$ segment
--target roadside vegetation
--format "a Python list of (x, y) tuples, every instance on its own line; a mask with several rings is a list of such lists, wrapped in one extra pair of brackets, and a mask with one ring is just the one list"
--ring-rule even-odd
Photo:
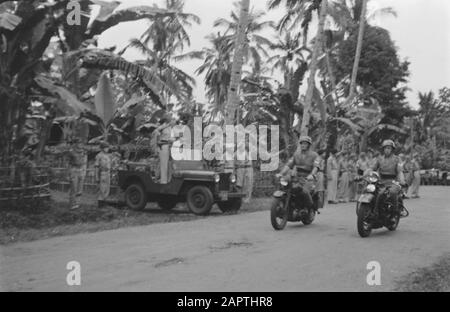
[[(171, 212), (162, 211), (157, 205), (148, 205), (146, 210), (139, 212), (120, 207), (106, 206), (98, 209), (94, 196), (86, 196), (79, 210), (71, 210), (69, 205), (64, 199), (62, 193), (54, 193), (52, 197), (59, 201), (52, 200), (38, 207), (30, 206), (12, 209), (0, 209), (0, 245), (51, 238), (51, 237), (64, 236), (85, 233), (90, 233), (128, 227), (143, 226), (160, 223), (183, 222), (208, 218), (221, 217), (225, 215), (215, 206), (209, 216), (203, 217), (192, 214), (184, 204), (180, 204)], [(256, 198), (249, 204), (244, 204), (242, 210), (238, 213), (247, 213), (266, 210), (270, 207), (267, 198)]]
[(410, 292), (450, 292), (450, 253), (441, 258), (438, 262), (429, 267), (419, 269), (415, 272), (411, 273), (401, 280), (397, 282), (397, 291)]

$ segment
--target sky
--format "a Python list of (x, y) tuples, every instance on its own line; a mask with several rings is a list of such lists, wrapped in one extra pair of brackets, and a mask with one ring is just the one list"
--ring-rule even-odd
[[(442, 87), (450, 87), (450, 0), (370, 0), (369, 10), (385, 7), (393, 7), (397, 13), (397, 17), (386, 16), (377, 18), (373, 23), (386, 29), (391, 33), (391, 37), (398, 48), (398, 54), (402, 60), (406, 59), (410, 61), (410, 70), (411, 74), (407, 86), (412, 90), (407, 93), (408, 103), (414, 108), (418, 108), (418, 92), (438, 91)], [(202, 21), (201, 25), (195, 25), (188, 30), (191, 37), (191, 46), (184, 52), (200, 50), (204, 47), (208, 46), (207, 35), (221, 30), (213, 27), (214, 21), (219, 18), (228, 18), (233, 7), (234, 0), (185, 0), (185, 12), (196, 14)], [(123, 23), (106, 31), (99, 40), (99, 47), (110, 47), (115, 45), (119, 50), (128, 44), (130, 39), (139, 37), (145, 30), (148, 24), (147, 20)], [(282, 8), (275, 10), (267, 11), (267, 0), (251, 0), (251, 7), (267, 12), (266, 19), (278, 21), (284, 13)], [(122, 4), (117, 9), (141, 5), (163, 4), (163, 0), (122, 0)], [(194, 60), (176, 64), (183, 70), (192, 76), (196, 76), (195, 71), (201, 64), (202, 60)], [(203, 78), (198, 75), (194, 96), (197, 101), (206, 103)], [(140, 58), (139, 53), (130, 50), (124, 56), (131, 61)]]

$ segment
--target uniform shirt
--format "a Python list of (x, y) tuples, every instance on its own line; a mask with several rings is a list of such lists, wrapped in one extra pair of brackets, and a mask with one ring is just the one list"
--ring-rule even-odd
[(95, 161), (95, 167), (102, 171), (109, 171), (111, 168), (111, 160), (110, 155), (104, 152), (101, 152), (96, 156)]
[(165, 142), (169, 142), (171, 138), (171, 127), (169, 126), (165, 128), (161, 131), (160, 137), (160, 141)]
[(388, 157), (382, 156), (378, 158), (376, 162), (372, 168), (372, 170), (377, 171), (379, 172), (381, 176), (397, 176), (402, 170), (399, 157), (394, 155), (392, 155)]
[(316, 152), (308, 150), (309, 151), (304, 152), (300, 150), (297, 150), (294, 155), (288, 163), (287, 166), (291, 169), (295, 168), (294, 167), (294, 166), (302, 172), (304, 173), (306, 172), (310, 173), (312, 172), (314, 168), (319, 168), (320, 166), (320, 158), (318, 154)]
[(347, 160), (341, 160), (340, 162), (339, 160), (340, 173), (348, 172), (349, 170), (349, 164)]
[(413, 160), (411, 164), (411, 168), (412, 172), (420, 171), (421, 169), (418, 161), (417, 160)]
[(69, 164), (71, 167), (78, 168), (82, 168), (87, 165), (87, 153), (80, 147), (72, 147), (67, 153), (66, 155), (68, 156)]
[(339, 166), (337, 161), (335, 157), (331, 156), (330, 156), (327, 161), (327, 168), (329, 171), (338, 170), (339, 170)]
[(324, 172), (325, 166), (325, 160), (321, 157), (319, 155), (319, 164), (318, 168), (320, 172)]

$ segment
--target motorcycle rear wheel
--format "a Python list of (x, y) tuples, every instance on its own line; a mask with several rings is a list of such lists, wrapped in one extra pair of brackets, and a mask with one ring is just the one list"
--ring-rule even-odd
[(271, 205), (271, 222), (272, 226), (275, 230), (279, 231), (283, 230), (286, 226), (288, 221), (288, 210), (286, 206), (285, 200), (281, 198), (274, 198)]
[(372, 230), (372, 226), (368, 221), (367, 219), (371, 212), (371, 209), (370, 204), (364, 203), (360, 203), (359, 206), (357, 218), (357, 224), (358, 234), (363, 238), (369, 237), (371, 234)]

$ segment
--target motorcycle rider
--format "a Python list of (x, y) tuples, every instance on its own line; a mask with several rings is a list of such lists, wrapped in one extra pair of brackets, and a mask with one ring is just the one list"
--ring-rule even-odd
[[(382, 145), (383, 151), (384, 154), (378, 158), (371, 169), (378, 172), (380, 175), (381, 183), (385, 186), (390, 188), (390, 192), (389, 196), (395, 206), (393, 207), (396, 209), (400, 208), (401, 212), (404, 208), (403, 203), (403, 199), (399, 195), (402, 189), (401, 187), (393, 184), (394, 179), (395, 180), (399, 181), (401, 185), (405, 185), (405, 180), (402, 167), (400, 158), (393, 153), (397, 145), (391, 140), (385, 140)], [(400, 207), (396, 206), (399, 202)]]
[[(288, 162), (285, 167), (278, 176), (284, 176), (295, 168), (297, 177), (301, 180), (307, 179), (302, 186), (302, 190), (301, 194), (298, 194), (300, 200), (305, 203), (305, 207), (309, 209), (312, 208), (316, 210), (319, 207), (315, 207), (311, 194), (311, 192), (314, 186), (317, 174), (320, 168), (320, 158), (318, 154), (311, 150), (312, 140), (309, 136), (302, 136), (299, 140), (299, 147), (292, 158)], [(294, 179), (294, 181), (298, 179)]]

